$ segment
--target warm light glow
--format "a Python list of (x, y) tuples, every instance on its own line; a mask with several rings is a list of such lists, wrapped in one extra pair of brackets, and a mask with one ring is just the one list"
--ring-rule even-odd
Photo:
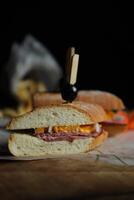
[(129, 118), (128, 129), (134, 129), (134, 111), (131, 111), (129, 114)]

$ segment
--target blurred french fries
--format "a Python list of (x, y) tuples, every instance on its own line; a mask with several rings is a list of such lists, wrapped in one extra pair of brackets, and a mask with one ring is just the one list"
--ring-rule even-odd
[(16, 116), (21, 115), (31, 110), (32, 110), (33, 105), (32, 104), (32, 98), (34, 93), (38, 92), (42, 92), (46, 91), (46, 85), (45, 87), (44, 83), (38, 82), (36, 82), (32, 80), (24, 80), (20, 81), (17, 87), (16, 94), (17, 97), (20, 102), (19, 107), (18, 105), (17, 109), (10, 108), (6, 108), (0, 111), (0, 116), (7, 116), (12, 117)]

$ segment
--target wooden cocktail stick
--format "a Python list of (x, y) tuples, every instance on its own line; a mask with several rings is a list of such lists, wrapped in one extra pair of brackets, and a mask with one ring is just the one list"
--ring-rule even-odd
[(69, 82), (70, 85), (74, 85), (76, 83), (77, 79), (78, 66), (79, 60), (79, 55), (78, 54), (74, 54), (72, 57), (71, 66), (70, 67)]
[(68, 47), (66, 58), (66, 68), (65, 66), (66, 70), (66, 80), (69, 84), (70, 75), (71, 67), (72, 58), (75, 53), (75, 48), (74, 47), (70, 47), (69, 49)]

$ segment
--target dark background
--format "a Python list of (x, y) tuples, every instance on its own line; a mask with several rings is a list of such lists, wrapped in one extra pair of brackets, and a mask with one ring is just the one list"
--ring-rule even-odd
[(129, 109), (134, 107), (133, 73), (134, 59), (134, 42), (133, 19), (133, 7), (129, 4), (110, 1), (104, 3), (95, 1), (93, 4), (78, 3), (72, 4), (72, 2), (66, 1), (62, 4), (56, 4), (50, 1), (50, 4), (38, 4), (30, 6), (21, 4), (13, 8), (6, 10), (1, 9), (0, 28), (0, 69), (6, 62), (10, 54), (10, 49), (13, 42), (16, 41), (20, 42), (23, 40), (24, 36), (30, 33), (48, 47), (55, 56), (63, 68), (64, 70), (66, 49), (70, 46), (75, 46), (80, 55), (80, 59), (78, 79), (78, 85), (79, 89), (98, 89), (112, 92), (121, 97)]

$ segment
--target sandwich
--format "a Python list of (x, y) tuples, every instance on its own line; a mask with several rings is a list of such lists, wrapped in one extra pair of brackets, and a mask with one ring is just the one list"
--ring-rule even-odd
[(85, 152), (89, 151), (93, 149), (99, 145), (107, 138), (108, 134), (99, 123), (106, 119), (106, 114), (102, 107), (99, 106), (81, 102), (73, 102), (75, 103), (49, 105), (44, 107), (36, 108), (32, 111), (25, 114), (12, 119), (7, 128), (11, 133), (9, 138), (8, 145), (10, 152), (15, 156), (43, 156), (48, 154), (52, 155), (59, 154), (73, 154)]
[[(123, 102), (120, 98), (115, 95), (108, 92), (101, 91), (95, 90), (90, 90), (84, 91), (85, 90), (77, 92), (79, 93), (76, 99), (77, 101), (81, 101), (93, 104), (97, 104), (103, 107), (106, 112), (107, 116), (107, 120), (101, 123), (103, 124), (104, 129), (108, 131), (110, 136), (112, 136), (116, 134), (124, 131), (127, 129), (128, 119), (126, 112), (124, 112), (125, 106)], [(61, 97), (60, 93), (49, 93), (45, 92), (47, 93), (36, 93), (33, 98), (33, 105), (34, 107), (38, 107), (51, 104), (60, 103), (63, 101)]]

